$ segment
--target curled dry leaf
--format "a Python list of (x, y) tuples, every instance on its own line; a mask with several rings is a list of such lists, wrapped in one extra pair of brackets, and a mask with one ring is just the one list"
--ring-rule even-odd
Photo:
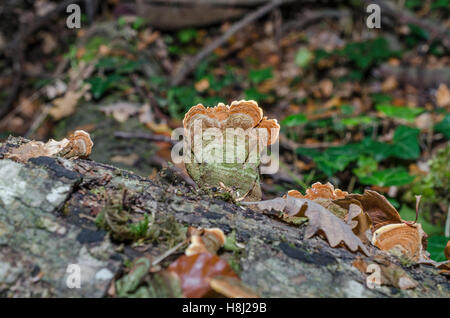
[(343, 243), (350, 251), (355, 252), (359, 249), (366, 255), (370, 254), (358, 236), (355, 235), (349, 225), (344, 222), (323, 206), (315, 202), (308, 199), (294, 197), (288, 194), (285, 198), (278, 198), (271, 200), (255, 202), (245, 202), (241, 204), (251, 205), (254, 204), (260, 209), (265, 210), (274, 210), (283, 212), (290, 216), (306, 216), (309, 220), (305, 233), (306, 238), (309, 238), (320, 232), (324, 234), (328, 241), (331, 247), (335, 247)]
[(370, 228), (371, 228), (372, 222), (368, 214), (364, 212), (361, 207), (357, 204), (350, 204), (348, 212), (346, 219), (347, 224), (349, 224), (352, 229), (353, 233), (359, 237), (364, 244), (370, 243), (370, 239), (372, 235)]
[[(373, 272), (373, 266), (380, 275), (378, 283), (381, 285), (390, 285), (404, 290), (407, 289), (411, 289), (417, 287), (418, 283), (413, 279), (399, 266), (392, 263), (388, 261), (384, 262), (373, 262), (369, 263), (362, 259), (363, 258), (357, 257), (352, 263), (353, 266), (359, 270), (362, 274), (368, 274)], [(370, 264), (372, 268), (368, 270)], [(374, 284), (377, 283), (375, 280)]]
[(81, 130), (77, 130), (67, 138), (60, 141), (56, 141), (51, 139), (46, 143), (38, 141), (31, 141), (23, 144), (16, 148), (10, 148), (9, 152), (5, 154), (5, 157), (16, 161), (25, 162), (32, 158), (43, 156), (53, 157), (56, 156), (61, 156), (67, 158), (86, 158), (91, 154), (93, 143), (88, 132)]
[(218, 228), (204, 229), (198, 229), (191, 227), (188, 230), (189, 240), (190, 238), (190, 244), (185, 251), (185, 255), (189, 256), (201, 253), (210, 253), (214, 254), (225, 244), (226, 237), (222, 230)]
[(66, 117), (72, 114), (75, 110), (79, 100), (87, 91), (89, 89), (89, 85), (83, 85), (80, 90), (75, 91), (69, 90), (61, 97), (53, 100), (53, 107), (49, 110), (49, 114), (56, 120)]
[(347, 195), (344, 199), (338, 199), (333, 202), (343, 207), (348, 209), (351, 202), (354, 200), (358, 201), (362, 207), (364, 212), (368, 214), (372, 222), (373, 229), (374, 231), (383, 226), (389, 224), (395, 224), (403, 222), (398, 212), (383, 195), (371, 190), (365, 190), (364, 195), (358, 194), (351, 194)]
[(175, 273), (179, 277), (184, 297), (191, 298), (197, 298), (205, 296), (212, 291), (210, 284), (211, 279), (218, 276), (222, 276), (238, 278), (227, 262), (216, 255), (209, 253), (202, 253), (189, 256), (183, 255), (176, 260), (169, 266), (167, 270)]
[(125, 122), (129, 117), (134, 115), (138, 113), (140, 109), (137, 105), (127, 102), (118, 102), (111, 105), (101, 107), (100, 110), (106, 114), (107, 116), (111, 115), (119, 122)]

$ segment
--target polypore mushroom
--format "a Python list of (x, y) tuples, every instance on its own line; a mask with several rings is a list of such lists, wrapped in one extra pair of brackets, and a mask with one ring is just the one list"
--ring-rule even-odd
[(423, 242), (426, 236), (420, 224), (415, 224), (411, 225), (409, 224), (401, 223), (399, 224), (389, 224), (381, 227), (373, 233), (372, 242), (373, 245), (384, 251), (391, 251), (396, 249), (413, 261), (417, 261), (421, 258), (424, 249)]
[(190, 235), (190, 244), (185, 251), (185, 255), (189, 256), (194, 255), (200, 253), (212, 253), (214, 254), (224, 245), (226, 237), (222, 230), (218, 228), (204, 229), (197, 229), (190, 227), (188, 230), (188, 235)]
[(11, 159), (22, 162), (25, 162), (31, 158), (34, 158), (42, 156), (52, 157), (59, 156), (66, 158), (86, 158), (91, 154), (93, 143), (88, 133), (82, 130), (77, 130), (67, 138), (65, 138), (60, 141), (56, 141), (51, 139), (45, 143), (38, 141), (30, 141), (21, 145), (16, 148), (11, 148), (8, 153), (5, 154), (5, 157)]
[(202, 188), (220, 188), (222, 183), (226, 188), (234, 189), (232, 194), (236, 199), (257, 200), (261, 198), (259, 179), (260, 154), (265, 146), (275, 143), (278, 137), (280, 127), (276, 120), (263, 117), (263, 111), (254, 100), (233, 101), (230, 106), (221, 103), (214, 107), (207, 108), (200, 104), (192, 107), (185, 115), (183, 125), (187, 136), (185, 146), (185, 166), (192, 179)]

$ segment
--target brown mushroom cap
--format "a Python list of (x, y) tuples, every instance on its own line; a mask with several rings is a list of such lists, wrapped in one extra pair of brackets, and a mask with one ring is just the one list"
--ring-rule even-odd
[(298, 190), (290, 190), (287, 194), (294, 197), (299, 198), (304, 198), (312, 200), (320, 198), (325, 199), (329, 199), (333, 200), (345, 198), (348, 193), (339, 189), (335, 189), (331, 183), (327, 182), (325, 185), (320, 182), (315, 182), (311, 187), (306, 190), (306, 195), (301, 194)]
[(412, 260), (416, 261), (420, 259), (423, 250), (422, 239), (425, 234), (422, 229), (420, 224), (409, 225), (404, 223), (398, 224), (389, 224), (381, 227), (373, 233), (372, 244), (384, 251), (388, 251), (396, 247), (405, 255)]
[(242, 100), (238, 101), (233, 101), (230, 107), (229, 112), (230, 115), (237, 114), (244, 114), (250, 117), (252, 122), (251, 128), (257, 126), (262, 119), (263, 117), (263, 113), (262, 109), (258, 106), (257, 102), (253, 100), (245, 101), (247, 100)]
[(279, 136), (280, 125), (278, 123), (276, 119), (267, 119), (265, 116), (256, 127), (257, 128), (266, 128), (268, 132), (268, 140), (267, 145), (271, 145), (271, 144), (275, 143)]
[(82, 130), (78, 130), (73, 133), (73, 134), (69, 136), (69, 143), (75, 151), (74, 152), (80, 157), (88, 157), (91, 153), (93, 145), (93, 143), (90, 137), (89, 133), (86, 132)]

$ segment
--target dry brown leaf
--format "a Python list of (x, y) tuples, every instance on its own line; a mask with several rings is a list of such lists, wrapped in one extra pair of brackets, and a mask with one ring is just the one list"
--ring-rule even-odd
[(58, 98), (53, 101), (53, 107), (49, 110), (49, 114), (56, 120), (66, 117), (70, 115), (74, 112), (79, 100), (84, 94), (86, 92), (87, 88), (85, 85), (81, 90), (77, 91), (67, 91), (63, 97)]
[(139, 159), (139, 155), (135, 153), (131, 153), (131, 154), (124, 156), (120, 155), (112, 156), (110, 159), (111, 161), (117, 163), (121, 163), (130, 166), (134, 166)]
[(234, 277), (222, 276), (216, 276), (210, 280), (210, 285), (213, 290), (218, 293), (228, 298), (258, 298), (259, 296), (254, 293), (251, 289), (244, 285), (240, 279)]
[(446, 107), (450, 106), (450, 89), (443, 83), (442, 82), (439, 86), (437, 91), (436, 92), (436, 102), (438, 106), (442, 107)]
[(195, 83), (195, 87), (196, 91), (200, 92), (204, 92), (205, 91), (210, 87), (210, 83), (209, 83), (208, 79), (204, 78)]
[(368, 251), (362, 242), (352, 231), (349, 225), (348, 225), (323, 206), (311, 200), (302, 198), (297, 198), (289, 195), (284, 198), (278, 198), (271, 200), (252, 202), (242, 202), (242, 204), (249, 205), (254, 205), (263, 210), (274, 210), (283, 212), (290, 216), (308, 216), (309, 222), (305, 232), (305, 237), (310, 238), (321, 231), (326, 237), (331, 247), (335, 247), (343, 243), (350, 251), (355, 252), (359, 249), (365, 254), (369, 255)]
[(372, 233), (370, 229), (372, 224), (372, 222), (368, 214), (362, 211), (361, 207), (357, 204), (350, 203), (347, 218), (347, 223), (351, 226), (353, 233), (359, 237), (363, 243), (367, 244), (370, 243), (370, 238), (372, 237)]
[(369, 190), (365, 190), (364, 195), (358, 194), (351, 194), (347, 195), (345, 199), (340, 199), (333, 201), (337, 204), (345, 208), (349, 209), (350, 200), (354, 200), (358, 201), (361, 205), (364, 212), (368, 214), (372, 220), (373, 232), (382, 226), (389, 224), (402, 223), (402, 219), (397, 211), (384, 196), (380, 194), (375, 191)]
[(183, 255), (176, 260), (169, 266), (167, 270), (176, 274), (180, 280), (184, 297), (191, 298), (195, 298), (202, 297), (211, 292), (210, 280), (215, 277), (220, 276), (234, 277), (238, 278), (227, 262), (216, 255), (209, 253), (202, 253), (189, 256)]
[(106, 106), (100, 107), (102, 108), (99, 109), (107, 115), (111, 115), (119, 122), (125, 122), (129, 117), (134, 115), (138, 113), (139, 109), (137, 105), (127, 102), (119, 102)]

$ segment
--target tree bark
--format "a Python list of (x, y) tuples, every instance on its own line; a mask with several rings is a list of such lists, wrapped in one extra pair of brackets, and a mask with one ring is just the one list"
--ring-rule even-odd
[[(367, 261), (383, 253), (372, 247), (370, 257), (348, 251), (344, 248), (331, 248), (322, 237), (304, 238), (305, 225), (295, 226), (284, 223), (261, 212), (194, 190), (172, 175), (166, 173), (153, 180), (146, 179), (127, 171), (89, 160), (40, 157), (23, 164), (6, 159), (0, 161), (0, 296), (69, 297), (104, 297), (114, 279), (120, 277), (125, 258), (132, 259), (141, 256), (158, 256), (168, 249), (167, 245), (156, 243), (143, 247), (115, 242), (105, 230), (98, 229), (92, 215), (106, 207), (109, 196), (127, 193), (127, 211), (131, 214), (148, 213), (157, 217), (171, 215), (181, 224), (204, 228), (219, 227), (227, 234), (235, 229), (238, 242), (245, 244), (245, 248), (238, 256), (240, 277), (245, 284), (264, 297), (450, 297), (450, 282), (431, 266), (402, 264), (392, 256), (391, 262), (403, 267), (410, 277), (419, 283), (414, 289), (403, 290), (384, 285), (370, 290), (366, 285), (366, 276), (351, 265), (357, 256)], [(71, 288), (70, 264), (80, 265), (81, 279), (80, 288)], [(11, 138), (4, 144), (0, 144), (0, 157), (11, 148), (25, 141), (20, 138)], [(164, 266), (183, 252), (179, 253), (160, 265)], [(223, 252), (223, 258), (229, 252)]]

